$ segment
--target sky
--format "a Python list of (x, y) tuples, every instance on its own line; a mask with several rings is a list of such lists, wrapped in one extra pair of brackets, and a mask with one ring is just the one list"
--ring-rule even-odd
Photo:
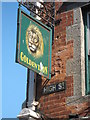
[[(2, 25), (2, 31), (0, 28), (0, 37), (3, 37), (1, 38), (0, 39), (0, 58), (3, 58), (1, 59), (0, 60), (0, 79), (0, 97), (3, 97), (0, 100), (0, 104), (2, 105), (2, 109), (0, 107), (0, 111), (2, 110), (2, 118), (16, 118), (16, 117), (19, 113), (21, 110), (22, 103), (25, 101), (26, 96), (26, 92), (27, 74), (27, 69), (21, 65), (17, 63), (15, 63), (16, 49), (16, 44), (17, 26), (17, 13), (18, 3), (16, 2), (2, 2), (2, 12), (0, 11), (0, 21), (0, 25)], [(0, 4), (0, 10), (1, 10), (1, 2)], [(1, 113), (0, 116), (1, 118)], [(2, 92), (1, 90), (2, 88)], [(2, 13), (2, 16), (1, 14)]]
[[(0, 118), (1, 120), (2, 112), (2, 25), (1, 22), (2, 24), (2, 19), (0, 19)], [(2, 12), (1, 1), (0, 4), (0, 18), (2, 18)]]

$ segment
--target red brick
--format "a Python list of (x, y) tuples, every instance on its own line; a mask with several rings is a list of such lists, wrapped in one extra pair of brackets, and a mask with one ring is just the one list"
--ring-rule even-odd
[[(58, 82), (66, 81), (66, 89), (65, 91), (57, 92), (52, 94), (46, 95), (45, 96), (40, 94), (44, 84), (46, 80), (46, 78), (42, 77), (40, 77), (37, 79), (41, 81), (40, 85), (38, 81), (38, 94), (40, 99), (39, 100), (41, 106), (40, 107), (41, 111), (44, 111), (46, 115), (47, 115), (52, 118), (63, 118), (61, 119), (67, 118), (70, 113), (77, 114), (77, 113), (81, 115), (86, 115), (87, 111), (89, 113), (87, 110), (90, 105), (90, 102), (87, 102), (79, 104), (73, 104), (73, 101), (72, 104), (68, 103), (68, 104), (66, 103), (67, 97), (73, 96), (73, 88), (74, 90), (73, 81), (73, 76), (67, 76), (66, 73), (66, 64), (67, 60), (73, 58), (73, 41), (75, 40), (68, 40), (70, 41), (66, 42), (66, 27), (72, 25), (73, 23), (73, 10), (69, 10), (71, 11), (66, 11), (59, 14), (59, 12), (56, 16), (55, 14), (55, 18), (56, 20), (61, 19), (60, 24), (57, 26), (55, 26), (54, 39), (52, 47), (52, 67), (51, 72), (52, 70), (53, 75), (51, 79), (46, 85), (49, 85), (54, 84)], [(63, 3), (56, 2), (55, 5), (55, 13), (57, 12), (62, 4)]]

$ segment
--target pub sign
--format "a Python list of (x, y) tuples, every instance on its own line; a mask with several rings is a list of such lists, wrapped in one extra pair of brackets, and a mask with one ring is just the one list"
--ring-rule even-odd
[(49, 79), (51, 79), (51, 63), (52, 41), (52, 30), (48, 27), (40, 22), (30, 15), (26, 14), (24, 11), (19, 8), (18, 13), (17, 36), (17, 43), (16, 58), (16, 62), (17, 62), (22, 65), (45, 77)]

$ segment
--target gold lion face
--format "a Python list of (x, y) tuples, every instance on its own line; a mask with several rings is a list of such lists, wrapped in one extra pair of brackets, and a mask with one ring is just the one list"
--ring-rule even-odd
[(27, 48), (30, 54), (31, 54), (35, 57), (39, 57), (43, 55), (43, 48), (44, 48), (42, 35), (40, 31), (37, 27), (38, 26), (30, 25), (27, 30), (26, 33), (26, 40)]
[(28, 44), (29, 48), (32, 53), (36, 53), (37, 50), (39, 45), (39, 37), (36, 32), (36, 30), (35, 32), (33, 28), (31, 31), (28, 31)]

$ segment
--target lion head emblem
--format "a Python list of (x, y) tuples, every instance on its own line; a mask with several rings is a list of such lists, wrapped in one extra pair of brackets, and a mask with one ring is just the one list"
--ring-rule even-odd
[(30, 54), (34, 55), (33, 56), (37, 58), (38, 57), (42, 56), (43, 54), (44, 45), (43, 44), (43, 38), (41, 33), (38, 27), (34, 25), (29, 25), (29, 26), (26, 32), (26, 40), (27, 48)]

